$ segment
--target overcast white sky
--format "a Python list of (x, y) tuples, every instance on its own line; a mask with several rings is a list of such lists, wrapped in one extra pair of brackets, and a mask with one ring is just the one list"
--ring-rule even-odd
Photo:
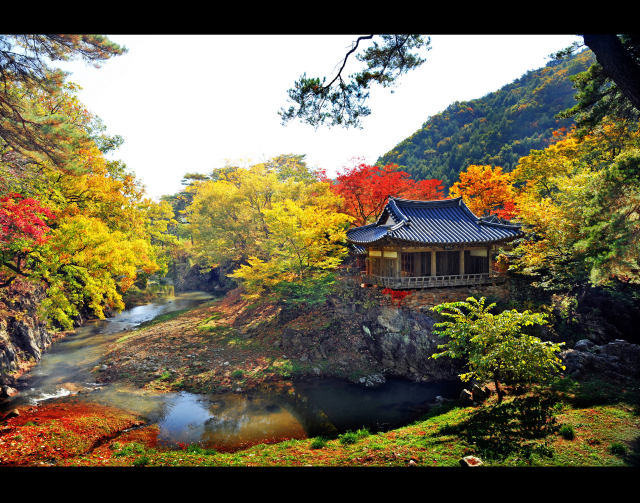
[[(566, 47), (579, 37), (566, 35), (494, 36), (435, 35), (431, 37), (431, 50), (423, 54), (427, 61), (419, 68), (403, 76), (393, 94), (387, 89), (373, 88), (368, 105), (373, 113), (363, 121), (363, 129), (315, 128), (296, 122), (283, 127), (277, 112), (283, 107), (288, 108), (287, 91), (305, 71), (308, 77), (332, 77), (332, 73), (357, 36), (159, 36), (115, 35), (108, 38), (130, 49), (127, 54), (111, 59), (98, 70), (77, 61), (56, 65), (72, 73), (69, 79), (83, 88), (79, 96), (88, 109), (102, 118), (110, 133), (122, 135), (126, 142), (112, 157), (122, 159), (145, 185), (151, 198), (181, 190), (180, 180), (186, 172), (206, 173), (222, 165), (225, 159), (250, 159), (256, 162), (280, 154), (306, 154), (309, 165), (323, 167), (332, 175), (353, 157), (364, 157), (370, 164), (418, 129), (431, 116), (443, 110), (453, 102), (479, 98), (518, 78), (529, 70), (544, 66), (550, 53)], [(351, 56), (346, 75), (360, 71), (362, 65)]]

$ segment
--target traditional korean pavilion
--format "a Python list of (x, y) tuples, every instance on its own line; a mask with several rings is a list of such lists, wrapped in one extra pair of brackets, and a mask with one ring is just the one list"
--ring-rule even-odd
[(460, 197), (446, 200), (420, 201), (390, 197), (388, 202), (376, 223), (347, 230), (347, 238), (361, 254), (366, 256), (362, 278), (362, 283), (397, 289), (408, 289), (494, 283), (503, 282), (507, 276), (491, 269), (490, 255), (506, 243), (524, 235), (520, 226), (506, 223), (495, 216), (479, 218), (470, 211)]

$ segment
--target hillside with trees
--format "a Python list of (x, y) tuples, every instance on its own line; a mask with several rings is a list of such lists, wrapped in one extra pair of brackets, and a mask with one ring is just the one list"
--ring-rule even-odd
[(569, 77), (585, 71), (596, 61), (591, 51), (584, 51), (564, 60), (552, 60), (543, 68), (531, 71), (498, 90), (478, 99), (453, 103), (444, 111), (429, 118), (418, 131), (379, 158), (376, 164), (380, 166), (394, 163), (418, 180), (435, 178), (443, 181), (445, 187), (450, 187), (458, 178), (460, 172), (470, 165), (482, 165), (501, 166), (506, 173), (515, 168), (520, 158), (527, 155), (531, 149), (542, 149), (554, 142), (553, 132), (562, 128), (571, 129), (573, 118), (556, 118), (556, 114), (575, 106), (575, 90)]

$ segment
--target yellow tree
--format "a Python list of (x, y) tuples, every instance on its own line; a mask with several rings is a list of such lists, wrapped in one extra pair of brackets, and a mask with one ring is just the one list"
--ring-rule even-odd
[[(62, 167), (46, 156), (31, 153), (27, 157), (8, 145), (0, 145), (0, 176), (3, 182), (0, 190), (30, 195), (35, 201), (46, 202), (46, 208), (55, 214), (46, 243), (33, 243), (17, 250), (13, 247), (5, 247), (0, 255), (0, 272), (5, 284), (10, 284), (14, 277), (21, 276), (46, 285), (48, 297), (43, 304), (47, 315), (67, 328), (82, 307), (87, 307), (100, 317), (104, 317), (104, 307), (123, 309), (122, 295), (140, 273), (150, 274), (160, 269), (155, 260), (159, 249), (151, 244), (151, 233), (161, 231), (164, 220), (171, 220), (166, 208), (154, 212), (154, 203), (144, 198), (144, 189), (122, 163), (106, 160), (97, 142), (86, 134), (95, 126), (97, 119), (82, 106), (75, 95), (76, 88), (69, 83), (55, 93), (49, 94), (23, 92), (22, 100), (34, 114), (45, 116), (54, 113), (69, 135), (56, 137), (61, 151), (69, 152), (74, 161)], [(82, 142), (74, 140), (74, 131), (83, 138)]]
[(265, 211), (265, 220), (269, 233), (269, 237), (266, 243), (267, 261), (251, 256), (248, 266), (243, 264), (231, 277), (242, 279), (250, 295), (256, 297), (266, 291), (294, 301), (319, 302), (324, 298), (333, 279), (331, 272), (338, 266), (347, 253), (346, 242), (346, 229), (353, 218), (341, 213), (335, 213), (328, 208), (314, 205), (303, 206), (291, 200), (273, 204), (272, 209)]
[(519, 219), (530, 231), (530, 237), (516, 250), (519, 257), (514, 267), (526, 273), (538, 275), (542, 286), (564, 287), (573, 288), (590, 284), (605, 285), (615, 278), (636, 282), (640, 281), (638, 257), (640, 228), (638, 224), (640, 212), (640, 188), (637, 182), (637, 174), (640, 170), (640, 135), (637, 130), (628, 128), (623, 121), (612, 120), (601, 125), (579, 142), (571, 136), (541, 151), (531, 151), (530, 155), (523, 158), (513, 173), (515, 181), (525, 184), (516, 198)]
[[(267, 260), (266, 243), (270, 235), (270, 231), (265, 219), (266, 213), (275, 204), (287, 200), (296, 201), (303, 206), (314, 204), (329, 206), (336, 203), (337, 197), (331, 194), (329, 183), (323, 183), (298, 176), (283, 176), (282, 172), (273, 167), (275, 163), (269, 161), (245, 168), (229, 165), (214, 173), (213, 179), (197, 183), (188, 188), (194, 200), (186, 211), (192, 238), (194, 251), (203, 265), (215, 266), (227, 261), (244, 263), (252, 256)], [(289, 162), (286, 166), (287, 172), (293, 171)]]

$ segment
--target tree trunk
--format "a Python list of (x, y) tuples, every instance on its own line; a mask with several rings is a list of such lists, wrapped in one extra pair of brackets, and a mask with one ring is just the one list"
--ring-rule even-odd
[(501, 404), (503, 396), (502, 391), (499, 384), (499, 378), (496, 376), (494, 376), (494, 381), (498, 398), (498, 404)]
[(640, 111), (640, 68), (629, 54), (618, 37), (617, 35), (583, 35), (584, 42), (593, 52), (596, 56), (598, 62), (602, 67), (606, 75), (613, 80), (620, 90), (631, 102), (636, 109)]

